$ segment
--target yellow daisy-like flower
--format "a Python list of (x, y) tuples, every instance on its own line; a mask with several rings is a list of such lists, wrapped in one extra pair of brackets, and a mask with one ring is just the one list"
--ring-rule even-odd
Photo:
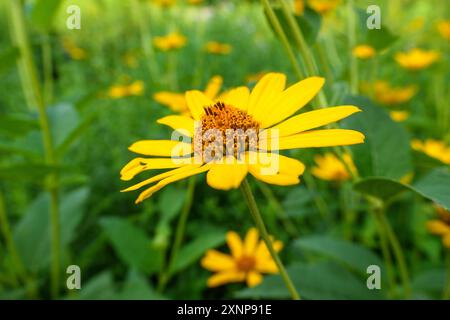
[(374, 57), (376, 52), (374, 48), (368, 45), (362, 44), (363, 45), (359, 45), (353, 48), (352, 52), (353, 56), (354, 56), (360, 59), (369, 59), (373, 57)]
[(207, 184), (216, 189), (227, 190), (239, 187), (248, 172), (261, 181), (277, 185), (293, 185), (299, 183), (299, 176), (304, 172), (304, 166), (300, 161), (278, 154), (278, 150), (358, 144), (364, 142), (364, 135), (358, 131), (343, 129), (333, 129), (311, 130), (342, 119), (361, 110), (357, 107), (348, 105), (316, 110), (292, 116), (313, 98), (323, 86), (325, 79), (318, 77), (309, 77), (285, 89), (286, 75), (279, 73), (269, 73), (256, 84), (251, 93), (247, 87), (238, 87), (228, 92), (216, 103), (199, 90), (187, 91), (185, 96), (191, 116), (172, 115), (159, 119), (158, 123), (166, 125), (188, 138), (182, 142), (178, 140), (144, 140), (136, 142), (129, 147), (130, 151), (153, 158), (138, 157), (130, 161), (121, 171), (121, 180), (130, 180), (141, 172), (154, 169), (173, 169), (159, 174), (122, 191), (132, 191), (156, 183), (139, 194), (136, 204), (150, 197), (156, 192), (171, 183), (207, 171)]
[(187, 2), (189, 3), (187, 4), (196, 5), (200, 4), (204, 2), (204, 0), (188, 0)]
[[(222, 253), (216, 250), (208, 250), (201, 261), (202, 267), (216, 273), (210, 277), (207, 282), (208, 287), (215, 287), (229, 283), (240, 282), (246, 282), (249, 287), (253, 287), (261, 283), (263, 279), (262, 273), (277, 274), (278, 270), (276, 265), (272, 258), (266, 245), (263, 241), (259, 241), (259, 235), (256, 228), (251, 228), (247, 233), (243, 242), (239, 235), (233, 231), (228, 232), (226, 236), (227, 243), (231, 253), (230, 255)], [(274, 249), (278, 252), (282, 249), (283, 245), (281, 241), (272, 241)]]
[(294, 0), (294, 13), (299, 16), (303, 15), (305, 9), (305, 5), (304, 0)]
[(166, 7), (170, 7), (176, 4), (176, 0), (153, 0), (151, 1), (161, 7), (168, 8)]
[(346, 165), (353, 171), (357, 170), (349, 154), (344, 154), (343, 157), (345, 164), (335, 155), (332, 153), (327, 153), (322, 156), (317, 154), (314, 159), (317, 165), (312, 169), (312, 174), (317, 177), (323, 180), (332, 181), (341, 181), (350, 180), (351, 176), (348, 171)]
[(341, 0), (308, 0), (308, 5), (314, 10), (319, 13), (323, 15), (328, 13), (336, 8), (341, 2)]
[(413, 85), (408, 86), (404, 87), (392, 87), (388, 82), (384, 81), (376, 81), (374, 85), (374, 90), (375, 100), (386, 105), (395, 105), (404, 103), (410, 100), (417, 92), (417, 87)]
[(407, 52), (400, 52), (395, 55), (395, 59), (398, 64), (402, 67), (409, 70), (420, 70), (428, 67), (432, 64), (439, 59), (439, 53), (433, 50), (428, 51), (417, 48), (414, 48)]
[(179, 49), (185, 46), (187, 42), (187, 40), (184, 36), (177, 32), (172, 32), (165, 36), (154, 37), (153, 42), (156, 48), (157, 47), (159, 50), (163, 51), (167, 51)]
[(437, 28), (442, 37), (450, 41), (450, 21), (448, 20), (444, 20), (446, 21), (441, 21), (437, 24)]
[(432, 221), (427, 222), (427, 229), (433, 234), (441, 236), (443, 245), (450, 250), (450, 212), (441, 207), (435, 206), (435, 209), (440, 218), (441, 219), (430, 220)]
[(230, 53), (232, 51), (232, 47), (230, 44), (222, 43), (214, 41), (210, 41), (206, 43), (205, 47), (206, 51), (212, 54), (222, 55), (226, 55)]
[(394, 110), (395, 111), (391, 111), (390, 114), (391, 119), (397, 122), (402, 122), (409, 118), (410, 113), (406, 111)]
[(82, 48), (78, 47), (74, 41), (68, 38), (64, 38), (62, 41), (62, 45), (64, 49), (70, 57), (74, 60), (83, 60), (87, 58), (87, 51)]
[[(185, 115), (189, 116), (190, 112), (184, 94), (165, 91), (155, 93), (153, 97), (157, 102), (167, 106), (173, 111)], [(219, 93), (224, 79), (220, 76), (213, 76), (209, 81), (203, 93), (211, 100), (215, 100)]]
[(411, 143), (412, 148), (417, 151), (421, 151), (430, 157), (437, 159), (442, 162), (446, 164), (450, 165), (450, 148), (444, 142), (432, 139), (428, 139), (423, 142), (419, 140), (415, 139)]
[(111, 87), (110, 88), (108, 92), (109, 97), (114, 98), (112, 99), (117, 99), (130, 96), (139, 96), (143, 94), (144, 88), (144, 82), (139, 80), (127, 85), (115, 85)]

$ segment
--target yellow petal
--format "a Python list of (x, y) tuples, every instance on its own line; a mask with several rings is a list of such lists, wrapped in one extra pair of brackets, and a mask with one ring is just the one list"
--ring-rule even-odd
[[(256, 251), (256, 255), (257, 261), (261, 260), (262, 261), (269, 259), (269, 260), (273, 260), (267, 247), (264, 241), (260, 241)], [(283, 243), (280, 241), (275, 241), (271, 238), (272, 244), (273, 246), (275, 251), (278, 252), (283, 248)]]
[(256, 264), (255, 269), (262, 273), (268, 273), (275, 274), (279, 272), (278, 268), (275, 263), (271, 257), (264, 257), (266, 258), (261, 258), (257, 259), (257, 263)]
[(192, 145), (189, 143), (182, 142), (170, 140), (143, 140), (136, 142), (129, 147), (130, 151), (140, 154), (152, 156), (165, 156), (178, 157), (188, 155), (192, 153)]
[(193, 91), (187, 91), (185, 95), (187, 104), (190, 111), (192, 115), (195, 120), (200, 120), (201, 116), (205, 113), (204, 108), (210, 106), (214, 104), (214, 102), (203, 93), (201, 91), (195, 90), (191, 90)]
[(164, 91), (163, 92), (159, 92), (155, 93), (153, 97), (155, 101), (156, 101), (161, 104), (168, 106), (169, 108), (175, 112), (183, 112), (187, 110), (188, 108), (186, 103), (185, 96), (184, 94), (168, 92)]
[(433, 221), (428, 221), (426, 226), (429, 231), (430, 232), (437, 235), (441, 235), (450, 234), (450, 226), (440, 220), (431, 220)]
[(235, 268), (235, 262), (231, 256), (227, 255), (216, 250), (208, 250), (203, 258), (202, 257), (201, 263), (202, 267), (210, 271), (221, 271), (230, 270)]
[(227, 231), (226, 238), (227, 244), (230, 249), (232, 255), (235, 259), (240, 258), (243, 252), (243, 245), (240, 237), (237, 233), (233, 231), (229, 231), (228, 233)]
[(275, 129), (279, 130), (278, 133), (280, 137), (287, 136), (305, 131), (329, 124), (347, 117), (352, 114), (361, 111), (360, 109), (354, 106), (339, 106), (303, 113), (295, 116), (271, 128), (270, 130)]
[(443, 244), (446, 248), (450, 249), (450, 233), (449, 233), (445, 235), (442, 239)]
[(160, 181), (155, 185), (147, 189), (141, 193), (138, 197), (135, 202), (137, 204), (150, 197), (155, 193), (167, 185), (174, 182), (188, 177), (194, 175), (199, 174), (206, 171), (210, 169), (211, 165), (207, 164), (201, 167), (188, 170), (182, 172), (171, 176)]
[(213, 275), (208, 279), (207, 284), (208, 287), (216, 287), (224, 284), (237, 282), (241, 282), (245, 280), (245, 274), (244, 272), (234, 271), (227, 271), (223, 272), (220, 272)]
[(320, 90), (325, 82), (324, 78), (318, 77), (310, 77), (298, 82), (287, 89), (282, 93), (277, 101), (266, 114), (262, 122), (262, 127), (264, 128), (280, 122), (293, 114), (306, 105)]
[(286, 80), (286, 75), (279, 73), (268, 73), (260, 80), (258, 82), (252, 91), (249, 98), (248, 109), (248, 113), (254, 116), (255, 119), (259, 121), (264, 118), (267, 114), (265, 109), (273, 103), (278, 97), (284, 89)]
[(223, 82), (223, 78), (220, 76), (213, 76), (208, 83), (204, 93), (209, 99), (214, 100), (217, 95), (219, 92)]
[(244, 248), (245, 254), (249, 256), (253, 256), (255, 253), (257, 247), (259, 236), (259, 234), (256, 228), (250, 228), (246, 235), (244, 242)]
[(188, 136), (193, 137), (194, 133), (194, 129), (195, 121), (190, 117), (185, 116), (171, 115), (172, 116), (167, 116), (159, 119), (158, 118), (157, 123), (166, 125), (179, 132), (184, 135)]
[(223, 99), (225, 103), (233, 106), (244, 111), (247, 111), (248, 103), (248, 101), (250, 93), (248, 88), (244, 86), (243, 86), (231, 90), (224, 94)]
[[(317, 130), (301, 133), (286, 137), (281, 137), (279, 140), (279, 144), (278, 149), (280, 150), (300, 148), (319, 147), (326, 147), (344, 145), (349, 145), (363, 143), (365, 138), (363, 134), (357, 131), (344, 129), (326, 129), (324, 130)], [(267, 149), (271, 147), (271, 140), (267, 145), (261, 146)]]
[(248, 171), (247, 164), (240, 164), (235, 161), (231, 164), (223, 163), (214, 163), (207, 175), (207, 181), (208, 185), (216, 189), (223, 190), (228, 190), (234, 188), (239, 188), (240, 184), (245, 177)]
[(180, 167), (186, 165), (182, 163), (177, 162), (170, 158), (150, 158), (152, 159), (144, 158), (135, 158), (126, 164), (120, 172), (122, 180), (127, 181), (132, 179), (136, 175), (146, 170), (157, 169), (167, 169)]
[(250, 271), (247, 276), (247, 283), (248, 287), (253, 287), (261, 283), (263, 279), (262, 275), (259, 273), (255, 271)]

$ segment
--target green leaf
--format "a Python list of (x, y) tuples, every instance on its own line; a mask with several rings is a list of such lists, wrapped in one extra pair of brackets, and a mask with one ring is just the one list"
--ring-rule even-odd
[(432, 293), (438, 294), (442, 293), (446, 279), (446, 273), (445, 269), (435, 269), (433, 270), (429, 270), (419, 274), (413, 280), (412, 285), (415, 292)]
[(313, 211), (304, 208), (313, 200), (313, 195), (308, 189), (303, 186), (293, 188), (291, 191), (289, 191), (285, 199), (283, 200), (282, 205), (287, 215), (292, 217), (303, 216)]
[(53, 173), (58, 172), (59, 168), (60, 167), (50, 166), (46, 164), (38, 163), (23, 163), (19, 164), (15, 164), (6, 166), (0, 166), (0, 178), (5, 179), (30, 181), (36, 181), (42, 183), (43, 179), (49, 174)]
[(162, 252), (154, 247), (153, 243), (142, 230), (135, 226), (130, 222), (121, 218), (110, 217), (101, 219), (100, 224), (111, 242), (117, 254), (123, 262), (129, 266), (138, 270), (146, 274), (150, 274), (160, 269), (162, 262)]
[(386, 201), (404, 191), (410, 190), (423, 197), (432, 201), (450, 211), (450, 174), (447, 168), (436, 168), (427, 175), (412, 185), (408, 185), (391, 179), (378, 177), (371, 177), (357, 182), (354, 186), (355, 189), (360, 192), (377, 198), (381, 200)]
[(32, 10), (31, 18), (34, 25), (41, 29), (43, 31), (48, 31), (51, 29), (53, 21), (59, 7), (62, 2), (61, 0), (36, 0)]
[(83, 300), (108, 300), (117, 298), (117, 291), (114, 285), (113, 277), (110, 271), (104, 271), (88, 280), (85, 285), (82, 285), (79, 296), (76, 298)]
[[(18, 48), (16, 47), (10, 47), (0, 52), (0, 75), (1, 75), (15, 66), (15, 61), (19, 58), (20, 52)], [(2, 127), (3, 123), (2, 124), (0, 120), (0, 128)]]
[(335, 238), (329, 236), (315, 235), (300, 238), (294, 242), (294, 246), (301, 248), (303, 250), (307, 250), (323, 256), (327, 257), (344, 264), (352, 270), (362, 275), (367, 275), (367, 267), (371, 265), (378, 265), (382, 270), (383, 263), (377, 255), (368, 249), (358, 244)]
[(365, 143), (353, 146), (354, 160), (362, 177), (373, 176), (391, 178), (395, 180), (399, 180), (406, 175), (412, 172), (412, 165), (410, 144), (408, 135), (405, 129), (399, 124), (393, 121), (387, 113), (380, 107), (374, 104), (366, 98), (359, 96), (351, 96), (346, 98), (343, 104), (354, 105), (362, 109), (363, 112), (356, 114), (342, 122), (345, 127), (360, 131), (366, 136)]
[(28, 131), (38, 129), (39, 127), (37, 120), (26, 116), (20, 115), (15, 115), (11, 114), (9, 115), (3, 114), (5, 115), (0, 115), (0, 134), (3, 134), (7, 136), (15, 136), (22, 135), (28, 132)]
[(200, 235), (194, 240), (188, 244), (181, 248), (170, 272), (173, 274), (181, 271), (201, 258), (205, 253), (208, 249), (216, 247), (223, 244), (225, 241), (225, 232), (222, 230), (218, 230), (214, 231), (209, 231), (208, 233)]
[(78, 113), (76, 109), (70, 104), (63, 103), (53, 106), (48, 109), (48, 113), (51, 129), (52, 137), (54, 145), (58, 147), (62, 145), (70, 136), (72, 132), (78, 128), (80, 122)]
[(164, 299), (164, 297), (155, 291), (149, 284), (148, 278), (147, 280), (143, 275), (139, 273), (132, 269), (128, 274), (126, 281), (122, 289), (117, 298), (117, 299), (122, 300), (157, 300)]

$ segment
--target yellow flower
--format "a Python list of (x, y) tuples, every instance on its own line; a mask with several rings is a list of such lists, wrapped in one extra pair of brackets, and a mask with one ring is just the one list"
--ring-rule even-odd
[[(327, 153), (322, 156), (317, 154), (314, 159), (317, 165), (312, 169), (312, 174), (317, 177), (323, 180), (332, 181), (344, 181), (350, 179), (351, 177), (345, 165), (341, 161), (341, 160), (332, 153)], [(348, 154), (344, 154), (343, 158), (346, 164), (351, 170), (355, 171), (356, 169), (352, 160), (351, 156)]]
[(402, 122), (406, 120), (409, 116), (409, 112), (405, 111), (401, 111), (395, 110), (397, 111), (391, 111), (390, 114), (391, 119), (397, 122)]
[[(278, 269), (269, 252), (266, 245), (263, 241), (259, 241), (259, 235), (256, 228), (251, 228), (247, 233), (243, 242), (239, 235), (233, 231), (229, 231), (226, 236), (228, 246), (232, 254), (225, 254), (216, 250), (208, 250), (201, 261), (202, 267), (216, 273), (210, 277), (207, 282), (208, 287), (215, 287), (229, 283), (240, 282), (246, 282), (249, 287), (253, 287), (263, 282), (262, 273), (274, 274), (278, 273)], [(283, 245), (281, 241), (273, 241), (273, 247), (277, 252), (281, 250)]]
[[(159, 103), (167, 106), (173, 111), (185, 115), (189, 116), (190, 114), (188, 106), (184, 94), (164, 91), (153, 94), (155, 95), (152, 97)], [(219, 92), (222, 85), (223, 80), (221, 76), (213, 76), (209, 81), (206, 88), (205, 87), (204, 93), (210, 100), (215, 100)]]
[(436, 211), (440, 217), (440, 219), (430, 220), (432, 221), (427, 222), (427, 229), (433, 234), (441, 236), (443, 245), (450, 250), (450, 212), (441, 207), (435, 206)]
[(342, 119), (360, 111), (358, 107), (346, 105), (312, 111), (293, 116), (299, 110), (312, 100), (322, 87), (325, 80), (319, 77), (307, 78), (285, 89), (286, 75), (279, 73), (269, 73), (256, 84), (251, 93), (247, 87), (238, 87), (221, 96), (218, 101), (214, 101), (198, 90), (187, 91), (185, 95), (191, 116), (173, 115), (158, 119), (158, 123), (166, 125), (189, 138), (182, 142), (178, 140), (144, 140), (136, 142), (129, 147), (130, 151), (153, 158), (138, 157), (132, 160), (121, 169), (121, 179), (127, 181), (144, 171), (155, 169), (172, 169), (123, 190), (130, 191), (155, 183), (138, 196), (136, 203), (142, 202), (170, 183), (205, 172), (208, 185), (216, 189), (227, 190), (239, 187), (247, 173), (264, 182), (277, 185), (294, 185), (300, 182), (299, 177), (304, 171), (304, 166), (300, 161), (278, 154), (278, 150), (358, 144), (364, 142), (364, 135), (358, 131), (343, 129), (314, 129)]
[(376, 55), (374, 54), (376, 53), (374, 48), (368, 45), (366, 45), (362, 44), (364, 45), (359, 45), (354, 48), (353, 47), (352, 55), (360, 59), (367, 59), (371, 58)]
[(214, 41), (209, 41), (211, 42), (207, 42), (205, 46), (206, 51), (213, 54), (218, 54), (225, 55), (229, 54), (232, 50), (232, 46), (228, 44)]
[(428, 51), (417, 48), (414, 48), (407, 52), (400, 52), (395, 55), (395, 59), (400, 66), (406, 69), (411, 70), (420, 70), (426, 68), (435, 62), (440, 56), (438, 52), (431, 50)]
[(154, 44), (159, 50), (164, 51), (179, 49), (185, 46), (187, 42), (187, 38), (177, 32), (173, 32), (165, 36), (154, 37), (153, 42)]
[(326, 14), (331, 11), (333, 10), (340, 4), (341, 0), (308, 0), (308, 4), (312, 9), (321, 14)]
[(417, 91), (417, 87), (412, 85), (404, 87), (392, 87), (388, 82), (384, 81), (376, 81), (374, 85), (374, 90), (375, 100), (386, 105), (395, 105), (407, 102), (415, 95)]
[(135, 68), (138, 66), (138, 62), (136, 54), (135, 54), (131, 52), (126, 52), (122, 57), (123, 60), (125, 64), (129, 67), (134, 69)]
[(204, 0), (188, 0), (188, 4), (195, 5), (197, 5), (203, 3)]
[(424, 17), (417, 17), (410, 21), (410, 22), (407, 26), (407, 30), (410, 31), (415, 31), (421, 29), (424, 25), (425, 22)]
[(437, 26), (437, 28), (442, 37), (450, 41), (450, 20), (445, 20), (447, 21), (440, 21)]
[(143, 94), (144, 89), (144, 85), (143, 81), (138, 80), (140, 81), (135, 81), (132, 83), (128, 85), (115, 85), (109, 88), (108, 96), (114, 99), (118, 99), (123, 97), (134, 96), (139, 96)]
[(172, 6), (176, 4), (176, 0), (152, 0), (153, 2), (154, 3), (160, 6), (161, 7), (168, 7)]
[(431, 139), (428, 139), (424, 142), (416, 139), (411, 142), (412, 148), (417, 151), (421, 151), (430, 157), (437, 159), (442, 162), (446, 164), (450, 165), (450, 147), (446, 146), (444, 142)]
[(62, 45), (64, 49), (69, 55), (73, 60), (82, 60), (86, 59), (87, 55), (87, 52), (83, 49), (77, 46), (71, 39), (67, 38), (66, 38), (62, 40)]
[(299, 16), (303, 15), (305, 7), (304, 0), (294, 0), (294, 13)]

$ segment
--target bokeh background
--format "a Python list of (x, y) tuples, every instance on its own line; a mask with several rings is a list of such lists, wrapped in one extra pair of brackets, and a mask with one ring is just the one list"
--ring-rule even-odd
[[(251, 289), (240, 283), (207, 289), (206, 282), (211, 273), (200, 266), (200, 259), (211, 247), (228, 253), (224, 234), (232, 229), (243, 236), (253, 223), (239, 189), (225, 192), (208, 188), (204, 176), (198, 176), (192, 197), (187, 193), (188, 180), (170, 185), (140, 205), (133, 204), (137, 194), (119, 192), (130, 183), (119, 181), (119, 171), (133, 156), (127, 146), (140, 139), (166, 139), (171, 132), (154, 121), (177, 111), (155, 97), (162, 92), (181, 93), (190, 89), (204, 90), (213, 76), (223, 79), (222, 92), (239, 85), (253, 86), (264, 73), (271, 71), (286, 73), (290, 84), (299, 80), (283, 44), (270, 25), (261, 1), (177, 1), (111, 0), (29, 1), (6, 0), (0, 3), (0, 165), (0, 299), (131, 299), (290, 298), (279, 276), (266, 276), (262, 284)], [(289, 154), (308, 164), (300, 186), (276, 187), (249, 180), (270, 233), (285, 243), (281, 255), (302, 297), (309, 299), (380, 299), (401, 298), (438, 299), (450, 296), (450, 260), (448, 254), (450, 227), (447, 210), (450, 206), (449, 91), (449, 7), (447, 1), (404, 0), (376, 1), (381, 10), (381, 30), (366, 29), (366, 8), (375, 1), (306, 1), (288, 1), (318, 67), (318, 75), (327, 78), (323, 91), (330, 105), (355, 104), (365, 111), (340, 124), (366, 134), (366, 144), (350, 148), (360, 180), (333, 176), (333, 167), (322, 169), (332, 174), (326, 181), (313, 173), (316, 156), (333, 150), (321, 149), (294, 151)], [(301, 69), (305, 71), (304, 50), (298, 47), (276, 1), (271, 1)], [(189, 211), (180, 248), (175, 260), (168, 265), (181, 212)], [(382, 290), (368, 290), (366, 267), (375, 264), (382, 267)], [(81, 290), (66, 289), (66, 267), (77, 264), (82, 271)], [(81, 10), (81, 29), (69, 30), (66, 26), (69, 5), (78, 5)], [(400, 64), (398, 54), (417, 47), (429, 55), (408, 57), (417, 68)], [(182, 42), (167, 49), (154, 38), (176, 33)], [(49, 156), (45, 143), (46, 132), (52, 139), (53, 156)], [(441, 229), (429, 227), (439, 219)], [(39, 113), (39, 105), (46, 107), (45, 114)], [(55, 263), (55, 250), (60, 255)]]

